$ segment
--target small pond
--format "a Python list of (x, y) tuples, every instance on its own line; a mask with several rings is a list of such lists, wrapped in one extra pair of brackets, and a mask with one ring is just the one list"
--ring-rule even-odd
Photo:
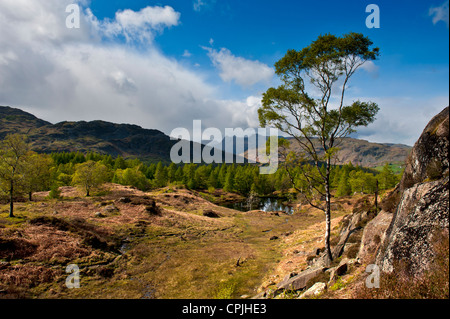
[(228, 203), (221, 206), (225, 207), (230, 208), (244, 212), (251, 210), (259, 210), (267, 212), (274, 211), (282, 211), (288, 214), (293, 214), (293, 208), (287, 205), (287, 198), (271, 197), (264, 197), (262, 198), (256, 198), (250, 206), (248, 201), (237, 202), (233, 203)]

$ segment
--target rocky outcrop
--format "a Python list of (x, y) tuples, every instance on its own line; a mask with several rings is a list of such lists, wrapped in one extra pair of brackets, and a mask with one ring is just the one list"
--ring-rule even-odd
[(408, 156), (404, 173), (401, 181), (399, 185), (401, 191), (413, 186), (414, 184), (423, 182), (428, 179), (437, 179), (449, 174), (449, 167), (448, 153), (449, 143), (449, 107), (447, 107), (437, 115), (433, 117), (424, 130)]
[(393, 218), (390, 226), (391, 232), (387, 234), (387, 238), (385, 241), (386, 248), (379, 253), (377, 257), (377, 262), (381, 267), (382, 271), (389, 272), (394, 271), (394, 266), (397, 261), (403, 261), (407, 263), (408, 271), (413, 274), (418, 274), (427, 269), (429, 264), (433, 257), (432, 243), (436, 233), (449, 228), (449, 178), (447, 177), (442, 180), (415, 185), (404, 192), (398, 208), (397, 213)]
[(322, 267), (317, 267), (319, 268), (311, 268), (304, 271), (292, 277), (288, 276), (281, 282), (277, 285), (278, 290), (279, 289), (286, 290), (297, 290), (304, 289), (307, 285), (309, 281), (316, 277), (323, 272), (326, 268)]
[[(376, 263), (385, 272), (392, 272), (399, 263), (403, 263), (411, 275), (419, 275), (428, 268), (434, 257), (433, 242), (442, 232), (448, 236), (449, 222), (449, 164), (448, 160), (449, 132), (449, 108), (447, 107), (431, 120), (416, 143), (408, 158), (402, 179), (395, 189), (385, 196), (381, 204), (381, 212), (375, 209), (372, 197), (363, 198), (355, 204), (352, 213), (343, 218), (337, 242), (332, 251), (334, 261), (342, 258), (337, 266), (326, 262), (326, 254), (319, 249), (312, 254), (310, 267), (302, 272), (286, 276), (277, 286), (278, 290), (302, 290), (322, 273), (329, 274), (330, 278), (327, 284), (319, 282), (300, 298), (313, 297), (322, 292), (338, 278), (351, 273), (355, 267)], [(348, 246), (353, 235), (351, 245), (357, 248), (357, 258), (350, 257)]]
[(319, 295), (325, 291), (327, 286), (326, 283), (321, 282), (317, 282), (310, 288), (306, 291), (300, 295), (299, 299), (313, 298)]
[(426, 270), (433, 257), (432, 241), (439, 232), (448, 231), (449, 225), (449, 164), (448, 159), (449, 135), (449, 108), (447, 107), (431, 120), (416, 143), (408, 158), (403, 177), (397, 188), (386, 200), (399, 199), (398, 204), (393, 212), (391, 223), (385, 233), (376, 257), (376, 262), (384, 272), (392, 272), (396, 263), (403, 262), (410, 273), (416, 275)]
[(366, 264), (372, 263), (379, 249), (386, 240), (385, 236), (387, 228), (389, 227), (394, 214), (381, 210), (375, 218), (370, 221), (364, 228), (359, 251), (358, 253), (358, 257), (361, 263)]

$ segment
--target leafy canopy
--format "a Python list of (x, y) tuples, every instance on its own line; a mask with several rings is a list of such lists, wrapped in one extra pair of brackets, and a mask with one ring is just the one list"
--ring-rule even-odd
[[(283, 84), (276, 88), (269, 88), (263, 95), (262, 106), (258, 111), (259, 119), (262, 126), (273, 126), (295, 138), (300, 136), (309, 138), (317, 137), (326, 149), (333, 147), (336, 138), (344, 137), (353, 132), (357, 126), (366, 126), (374, 120), (378, 107), (375, 103), (356, 101), (349, 105), (344, 105), (345, 92), (348, 81), (358, 68), (368, 61), (376, 59), (379, 55), (379, 48), (371, 49), (372, 41), (358, 33), (350, 33), (341, 37), (328, 34), (320, 36), (307, 47), (299, 51), (295, 50), (289, 50), (284, 57), (275, 64), (276, 72)], [(306, 151), (312, 155), (317, 155), (311, 143), (302, 143)], [(308, 93), (306, 87), (307, 82), (312, 85), (314, 96)], [(336, 90), (340, 90), (334, 102), (334, 108), (329, 107)]]

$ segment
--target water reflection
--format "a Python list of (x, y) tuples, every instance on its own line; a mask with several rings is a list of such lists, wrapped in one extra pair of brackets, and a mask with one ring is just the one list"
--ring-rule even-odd
[(252, 202), (246, 201), (233, 203), (224, 205), (226, 207), (234, 209), (245, 212), (251, 210), (259, 210), (267, 212), (274, 211), (282, 211), (288, 214), (292, 214), (294, 209), (290, 206), (286, 205), (287, 199), (283, 198), (273, 197), (265, 197), (263, 198), (257, 198), (251, 201)]

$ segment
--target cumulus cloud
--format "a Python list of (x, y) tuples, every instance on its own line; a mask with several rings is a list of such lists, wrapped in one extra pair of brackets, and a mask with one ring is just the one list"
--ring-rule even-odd
[[(147, 7), (138, 11), (124, 10), (117, 13), (114, 19), (98, 20), (86, 6), (81, 12), (81, 27), (77, 29), (67, 29), (65, 23), (67, 15), (65, 8), (74, 0), (1, 0), (0, 6), (0, 105), (19, 107), (51, 122), (67, 120), (94, 120), (99, 119), (120, 123), (130, 123), (161, 130), (167, 134), (175, 127), (192, 127), (192, 119), (201, 119), (206, 126), (217, 128), (254, 125), (253, 121), (257, 116), (253, 106), (244, 101), (227, 101), (218, 99), (218, 89), (206, 82), (205, 77), (198, 70), (190, 69), (172, 58), (167, 57), (153, 45), (152, 40), (165, 29), (180, 24), (180, 14), (170, 7)], [(133, 44), (145, 40), (145, 46), (124, 44), (119, 41), (104, 41), (122, 36)]]
[(129, 9), (116, 12), (114, 20), (107, 19), (100, 21), (95, 17), (89, 7), (86, 11), (87, 18), (90, 20), (90, 24), (96, 28), (96, 31), (106, 37), (116, 37), (122, 35), (129, 41), (138, 40), (142, 42), (152, 40), (155, 32), (161, 31), (165, 28), (179, 25), (180, 13), (175, 11), (172, 7), (168, 6), (162, 7), (154, 6), (156, 7), (146, 7), (137, 12)]
[(421, 99), (402, 97), (360, 97), (361, 100), (368, 101), (372, 101), (378, 104), (380, 108), (379, 112), (376, 116), (375, 122), (367, 127), (358, 128), (358, 132), (352, 136), (374, 142), (383, 143), (391, 141), (412, 146), (419, 137), (425, 127), (431, 119), (434, 116), (444, 109), (448, 104), (448, 96), (440, 96), (442, 97), (426, 98)]
[(435, 7), (431, 7), (429, 10), (429, 14), (432, 18), (432, 20), (433, 24), (437, 24), (439, 21), (443, 21), (447, 26), (448, 29), (449, 25), (449, 1), (447, 0), (441, 6)]
[(220, 71), (220, 76), (223, 81), (228, 82), (234, 81), (238, 84), (244, 87), (249, 87), (260, 82), (269, 83), (274, 75), (274, 69), (259, 61), (249, 60), (241, 57), (237, 57), (232, 54), (230, 50), (223, 48), (218, 51), (214, 49), (206, 47), (202, 47), (208, 51), (208, 55), (213, 63)]

